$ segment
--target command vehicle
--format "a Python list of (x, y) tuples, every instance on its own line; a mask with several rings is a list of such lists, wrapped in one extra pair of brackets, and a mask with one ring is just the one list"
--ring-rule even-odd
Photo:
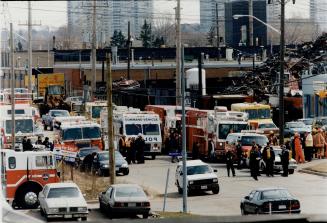
[(198, 142), (200, 143), (199, 154), (201, 158), (205, 158), (209, 156), (209, 150), (208, 152), (209, 144), (209, 139), (212, 139), (215, 146), (214, 153), (216, 158), (219, 160), (223, 159), (225, 154), (225, 142), (227, 135), (231, 132), (240, 132), (244, 130), (248, 129), (247, 117), (245, 113), (239, 112), (225, 112), (210, 110), (200, 110), (198, 111), (188, 111), (186, 115), (186, 121), (187, 147), (188, 153), (192, 153), (192, 148), (194, 143)]
[(55, 163), (55, 158), (52, 152), (48, 151), (40, 151), (36, 152), (32, 151), (24, 152), (18, 152), (11, 150), (1, 150), (2, 167), (2, 183), (5, 190), (6, 201), (13, 202), (13, 206), (16, 206), (26, 208), (36, 208), (38, 205), (38, 195), (45, 185), (49, 183), (59, 182), (59, 178), (57, 174)]

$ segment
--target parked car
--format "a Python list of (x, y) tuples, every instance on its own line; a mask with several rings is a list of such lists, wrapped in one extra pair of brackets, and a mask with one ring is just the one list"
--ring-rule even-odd
[[(93, 160), (93, 166), (94, 174), (96, 171), (99, 176), (109, 175), (109, 152), (107, 151), (102, 151), (97, 153)], [(115, 151), (115, 164), (116, 174), (122, 173), (124, 175), (128, 175), (129, 173), (129, 167), (127, 162), (124, 158), (119, 151)]]
[(327, 116), (323, 116), (325, 117), (318, 117), (314, 119), (313, 123), (313, 127), (316, 128), (326, 128), (327, 124)]
[(85, 163), (83, 162), (85, 157), (90, 154), (95, 153), (93, 152), (97, 153), (101, 151), (98, 147), (82, 147), (84, 148), (80, 148), (76, 155), (75, 162), (75, 166), (80, 169), (81, 172), (84, 172), (85, 170)]
[(47, 184), (39, 194), (39, 198), (41, 214), (45, 216), (47, 220), (51, 218), (80, 218), (84, 221), (88, 220), (87, 219), (88, 213), (87, 204), (78, 186), (74, 183), (51, 183)]
[[(219, 194), (219, 185), (217, 175), (214, 173), (218, 171), (213, 169), (209, 165), (205, 163), (200, 160), (192, 160), (186, 162), (187, 170), (187, 188), (188, 194), (192, 192), (199, 191), (211, 191), (215, 194)], [(176, 169), (175, 179), (175, 183), (178, 189), (178, 191), (181, 195), (183, 192), (183, 166), (180, 161)]]
[(43, 115), (42, 116), (42, 122), (44, 126), (44, 130), (47, 130), (48, 125), (50, 127), (50, 131), (53, 131), (54, 125), (54, 118), (57, 117), (69, 117), (70, 115), (68, 111), (66, 110), (50, 110), (47, 114)]
[(65, 101), (66, 103), (71, 104), (82, 105), (83, 101), (83, 97), (79, 96), (75, 96), (77, 97), (67, 97)]
[(285, 122), (284, 135), (285, 137), (289, 137), (293, 136), (295, 132), (297, 132), (301, 135), (302, 135), (307, 132), (311, 132), (311, 127), (309, 127), (302, 122), (287, 122), (286, 124)]
[(287, 214), (292, 213), (299, 213), (301, 212), (300, 208), (300, 204), (299, 200), (290, 194), (288, 190), (284, 188), (273, 187), (271, 188), (262, 188), (251, 191), (250, 193), (241, 200), (240, 206), (242, 215), (253, 214), (266, 214), (273, 213), (271, 214), (283, 213)]
[(303, 122), (307, 127), (312, 129), (313, 124), (314, 120), (313, 118), (302, 118), (304, 119), (299, 119), (296, 121)]
[(101, 211), (108, 214), (108, 216), (113, 217), (114, 214), (142, 215), (144, 219), (149, 217), (150, 207), (150, 203), (143, 189), (139, 185), (133, 184), (115, 184), (117, 185), (112, 185), (105, 191), (99, 194), (99, 198), (100, 208)]
[[(274, 166), (274, 171), (279, 172), (283, 170), (281, 161), (281, 157), (282, 149), (278, 148), (274, 148), (275, 157)], [(292, 158), (289, 162), (288, 170), (289, 168), (289, 174), (293, 174), (297, 166), (296, 160), (295, 160)], [(261, 159), (259, 164), (260, 168), (261, 171), (265, 171), (266, 167), (266, 164), (263, 159)]]

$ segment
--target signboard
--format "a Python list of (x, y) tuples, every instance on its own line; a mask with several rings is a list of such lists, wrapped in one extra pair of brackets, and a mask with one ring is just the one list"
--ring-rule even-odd
[(65, 78), (63, 73), (53, 73), (51, 74), (38, 74), (38, 90), (39, 96), (44, 96), (45, 92), (45, 88), (50, 85), (59, 85), (64, 86), (65, 84)]
[(78, 149), (77, 147), (68, 146), (59, 144), (55, 144), (54, 147), (53, 152), (54, 156), (55, 154), (56, 160), (63, 160), (66, 162), (70, 162), (74, 163), (77, 155)]

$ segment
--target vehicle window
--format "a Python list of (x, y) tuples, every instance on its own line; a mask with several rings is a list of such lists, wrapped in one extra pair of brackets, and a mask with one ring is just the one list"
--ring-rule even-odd
[(83, 139), (89, 139), (100, 138), (101, 136), (100, 128), (98, 127), (84, 127), (82, 128), (83, 132)]
[(102, 161), (109, 160), (109, 153), (107, 152), (105, 153), (99, 153), (98, 156), (99, 161)]
[(106, 195), (110, 195), (108, 196), (111, 197), (112, 187), (109, 187), (106, 192)]
[[(15, 132), (18, 133), (18, 132), (25, 133), (33, 133), (33, 120), (31, 119), (17, 119), (19, 120), (15, 120)], [(6, 132), (7, 134), (11, 133), (11, 120), (6, 120)]]
[(82, 149), (81, 151), (80, 149), (79, 156), (81, 157), (85, 157), (85, 156), (94, 152), (97, 152), (99, 150), (97, 149)]
[(48, 194), (49, 188), (48, 186), (45, 186), (43, 190), (44, 197), (45, 196)]
[(219, 124), (219, 131), (218, 133), (219, 139), (226, 139), (228, 134), (232, 132), (236, 133), (240, 133), (242, 130), (246, 130), (248, 126), (247, 124)]
[(36, 156), (35, 159), (35, 163), (36, 167), (44, 167), (51, 166), (53, 165), (53, 161), (51, 156)]
[(260, 196), (260, 191), (259, 193), (258, 191), (254, 193), (253, 199), (258, 200), (260, 199), (259, 194)]
[(160, 134), (159, 125), (157, 124), (144, 124), (143, 127), (143, 134), (146, 135), (158, 135)]
[[(19, 114), (20, 115), (25, 114), (25, 113), (24, 109), (15, 109), (15, 114)], [(11, 115), (12, 111), (11, 113), (11, 110), (7, 110), (7, 114), (10, 115)]]
[(275, 156), (277, 156), (281, 155), (282, 151), (281, 149), (274, 149)]
[(102, 110), (104, 107), (102, 106), (92, 106), (92, 118), (100, 118), (100, 114)]
[(265, 128), (277, 128), (277, 126), (273, 123), (267, 123), (263, 124), (260, 124), (258, 128), (260, 129)]
[(48, 94), (51, 95), (59, 95), (64, 94), (64, 88), (61, 86), (49, 86), (48, 89)]
[(256, 191), (252, 191), (249, 195), (249, 200), (252, 200)]
[(61, 188), (51, 188), (48, 194), (47, 198), (73, 198), (81, 196), (79, 190), (75, 187), (65, 187)]
[(82, 132), (81, 128), (71, 128), (67, 129), (64, 129), (63, 132), (63, 140), (73, 140), (82, 139)]
[(9, 157), (8, 159), (8, 163), (9, 169), (15, 169), (16, 167), (16, 158), (14, 157)]
[(126, 124), (125, 127), (126, 131), (126, 135), (139, 135), (137, 134), (142, 133), (142, 128), (140, 124)]
[(116, 188), (115, 195), (117, 197), (144, 197), (146, 196), (143, 190), (137, 187), (123, 187), (119, 188)]
[(69, 116), (69, 115), (68, 111), (52, 111), (52, 116), (55, 117), (64, 117)]
[(202, 165), (198, 166), (193, 166), (187, 167), (187, 175), (193, 175), (200, 174), (211, 173), (212, 171), (212, 169), (207, 165)]
[(275, 199), (283, 197), (289, 197), (291, 196), (289, 192), (286, 190), (266, 190), (268, 191), (263, 191), (261, 194), (261, 200), (270, 199)]
[(288, 128), (298, 128), (305, 127), (305, 124), (302, 122), (298, 122), (296, 123), (288, 123)]
[(267, 137), (263, 136), (242, 136), (241, 142), (242, 146), (251, 146), (253, 141), (257, 142), (255, 143), (261, 146), (265, 146), (266, 145), (268, 141)]

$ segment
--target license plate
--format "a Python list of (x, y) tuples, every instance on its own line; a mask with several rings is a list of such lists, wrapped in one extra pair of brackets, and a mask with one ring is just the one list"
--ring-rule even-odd
[(207, 186), (205, 185), (200, 187), (202, 188), (200, 189), (207, 189)]
[(279, 209), (286, 209), (286, 205), (279, 205)]
[(64, 218), (72, 218), (72, 215), (64, 215)]
[(136, 207), (136, 203), (129, 203), (128, 206), (131, 207)]

